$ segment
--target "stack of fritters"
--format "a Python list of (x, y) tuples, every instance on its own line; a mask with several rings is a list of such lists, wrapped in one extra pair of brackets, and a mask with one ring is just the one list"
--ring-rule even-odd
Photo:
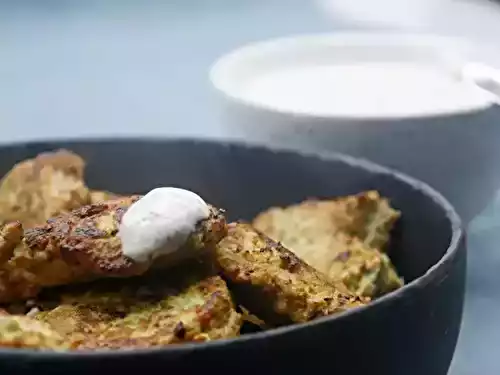
[[(81, 291), (64, 293), (54, 308), (47, 308), (47, 301), (30, 302), (30, 306), (36, 306), (26, 316), (10, 315), (6, 312), (0, 317), (0, 346), (46, 349), (86, 349), (132, 347), (147, 347), (187, 341), (204, 341), (238, 335), (242, 318), (236, 311), (225, 282), (215, 273), (211, 255), (220, 239), (226, 234), (225, 220), (220, 210), (210, 207), (210, 216), (198, 224), (194, 233), (189, 237), (180, 253), (189, 253), (195, 260), (160, 258), (154, 264), (158, 271), (150, 263), (137, 263), (123, 255), (117, 234), (119, 222), (129, 205), (140, 197), (131, 197), (89, 205), (50, 220), (45, 225), (24, 231), (20, 223), (7, 224), (2, 229), (0, 240), (0, 301), (4, 303), (38, 297), (45, 287), (81, 283), (72, 287)], [(126, 282), (119, 282), (118, 278), (127, 278)], [(100, 282), (87, 282), (101, 278)]]
[[(399, 215), (377, 192), (369, 192), (332, 201), (310, 201), (286, 208), (272, 208), (257, 217), (252, 224), (238, 223), (227, 225), (222, 210), (210, 206), (210, 217), (199, 222), (195, 230), (175, 257), (165, 256), (146, 263), (137, 263), (122, 254), (118, 230), (123, 214), (141, 196), (121, 197), (107, 192), (90, 190), (83, 181), (84, 160), (69, 151), (59, 150), (17, 164), (0, 184), (0, 231), (0, 308), (0, 346), (45, 350), (83, 350), (154, 347), (176, 343), (214, 340), (238, 336), (244, 320), (250, 320), (262, 328), (304, 322), (365, 304), (371, 298), (399, 287), (402, 283), (385, 252), (392, 227)], [(241, 314), (237, 312), (236, 305), (243, 306)]]

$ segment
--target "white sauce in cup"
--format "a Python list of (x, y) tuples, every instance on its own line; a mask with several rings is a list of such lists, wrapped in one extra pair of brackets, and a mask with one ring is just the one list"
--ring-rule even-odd
[(474, 102), (478, 105), (485, 101), (485, 93), (478, 90), (473, 83), (465, 81), (459, 76), (437, 66), (421, 63), (397, 62), (355, 62), (350, 64), (308, 65), (300, 65), (282, 68), (255, 75), (241, 84), (239, 95), (250, 102), (280, 111), (330, 116), (402, 116), (452, 112), (459, 108), (470, 107)]

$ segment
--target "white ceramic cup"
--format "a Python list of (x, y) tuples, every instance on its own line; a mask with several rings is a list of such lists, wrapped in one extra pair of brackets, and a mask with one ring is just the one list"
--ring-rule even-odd
[[(500, 184), (500, 170), (497, 166), (500, 159), (500, 111), (496, 105), (500, 91), (500, 76), (496, 70), (481, 63), (471, 62), (480, 60), (477, 47), (459, 39), (439, 36), (414, 34), (371, 33), (343, 33), (297, 36), (261, 42), (242, 47), (222, 57), (211, 68), (210, 79), (217, 92), (220, 120), (230, 135), (252, 142), (292, 146), (304, 149), (321, 149), (337, 151), (368, 159), (406, 172), (429, 183), (446, 195), (455, 206), (465, 221), (469, 221), (482, 210)], [(353, 106), (339, 107), (332, 111), (309, 104), (293, 106), (279, 105), (279, 101), (265, 92), (259, 97), (249, 96), (246, 84), (265, 75), (296, 68), (371, 63), (390, 63), (432, 66), (447, 75), (455, 75), (460, 82), (458, 89), (462, 95), (457, 100), (449, 102), (443, 101), (442, 105), (401, 108), (405, 102), (385, 103), (382, 109)], [(349, 94), (355, 99), (357, 87)], [(382, 82), (378, 90), (386, 90)]]

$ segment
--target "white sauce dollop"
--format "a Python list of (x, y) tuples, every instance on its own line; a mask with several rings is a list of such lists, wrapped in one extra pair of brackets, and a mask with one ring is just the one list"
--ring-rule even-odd
[(209, 207), (200, 196), (190, 191), (178, 188), (163, 187), (152, 190), (135, 203), (131, 205), (122, 218), (118, 234), (122, 242), (122, 250), (125, 256), (139, 262), (144, 262), (163, 255), (170, 255), (177, 252), (195, 230), (197, 223), (209, 216)]

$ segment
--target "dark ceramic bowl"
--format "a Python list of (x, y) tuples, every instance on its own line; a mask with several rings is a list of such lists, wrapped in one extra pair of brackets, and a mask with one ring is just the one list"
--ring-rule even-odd
[(340, 155), (315, 155), (207, 141), (173, 140), (101, 140), (13, 145), (0, 148), (0, 172), (5, 173), (14, 163), (43, 151), (64, 147), (81, 154), (88, 161), (87, 182), (92, 187), (123, 193), (145, 192), (157, 186), (176, 185), (199, 192), (208, 201), (227, 209), (230, 219), (242, 218), (249, 219), (268, 206), (289, 204), (310, 197), (328, 197), (350, 194), (369, 189), (377, 189), (404, 213), (395, 235), (392, 251), (394, 262), (408, 283), (405, 287), (366, 306), (335, 316), (319, 319), (312, 322), (244, 336), (236, 339), (150, 350), (80, 353), (43, 353), (20, 350), (0, 350), (0, 374), (77, 374), (150, 373), (177, 374), (214, 372), (218, 374), (265, 373), (289, 374), (296, 371), (303, 373), (410, 375), (446, 375), (456, 345), (462, 314), (466, 257), (464, 234), (460, 221), (454, 210), (441, 195), (423, 183), (371, 163)]

